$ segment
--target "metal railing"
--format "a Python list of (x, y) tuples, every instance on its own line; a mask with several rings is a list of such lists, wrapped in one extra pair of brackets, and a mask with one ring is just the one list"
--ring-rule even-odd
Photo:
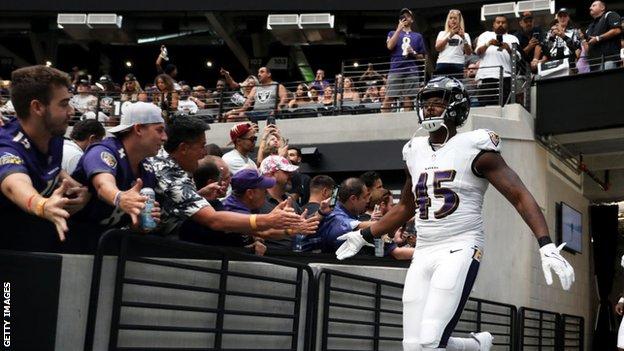
[(550, 350), (554, 351), (558, 350), (558, 334), (561, 316), (558, 313), (525, 307), (519, 308), (519, 350), (537, 350), (535, 351)]
[[(109, 231), (102, 236), (94, 260), (89, 309), (85, 342), (85, 350), (93, 349), (103, 255), (111, 245), (113, 253), (118, 255), (109, 339), (109, 350), (143, 350), (164, 347), (171, 349), (193, 346), (208, 350), (235, 349), (243, 347), (248, 350), (310, 350), (308, 341), (299, 349), (299, 335), (303, 329), (303, 340), (309, 340), (310, 315), (301, 313), (303, 304), (309, 305), (302, 295), (306, 282), (308, 301), (313, 301), (315, 290), (312, 269), (304, 264), (250, 255), (229, 250), (164, 239), (159, 237), (130, 234), (123, 231)], [(263, 274), (250, 274), (240, 263), (246, 261), (259, 262), (268, 265)], [(289, 268), (288, 277), (274, 275), (269, 267)], [(190, 255), (193, 259), (173, 259), (177, 254)], [(241, 321), (255, 326), (251, 328), (240, 327)], [(140, 254), (147, 249), (151, 250), (149, 255)], [(162, 335), (172, 335), (165, 339)]]
[[(376, 351), (383, 350), (402, 349), (402, 300), (403, 284), (323, 268), (318, 275), (319, 298), (322, 298), (322, 308), (321, 351), (328, 351), (345, 348)], [(469, 298), (452, 336), (465, 336), (471, 332), (490, 331), (494, 337), (495, 350), (515, 350), (516, 342), (515, 338), (517, 310), (515, 306), (481, 299)]]
[(573, 350), (584, 351), (584, 318), (577, 316), (562, 314), (561, 317), (562, 325), (560, 329), (561, 331), (560, 337), (562, 338), (562, 350)]

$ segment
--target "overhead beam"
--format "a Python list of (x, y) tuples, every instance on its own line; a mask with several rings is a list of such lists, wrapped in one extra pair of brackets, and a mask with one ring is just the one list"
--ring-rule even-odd
[(624, 169), (624, 153), (620, 152), (614, 153), (597, 154), (589, 155), (583, 155), (583, 161), (590, 169), (595, 170), (605, 170)]
[(603, 129), (599, 130), (582, 132), (559, 134), (556, 135), (557, 140), (562, 144), (566, 144), (598, 141), (615, 139), (619, 139), (623, 138), (624, 134), (624, 128), (610, 128), (608, 129)]
[(234, 26), (226, 20), (212, 12), (207, 12), (205, 15), (208, 21), (218, 36), (222, 38), (228, 47), (235, 55), (248, 74), (252, 74), (249, 65), (249, 57), (248, 55), (238, 40), (231, 35), (234, 31)]

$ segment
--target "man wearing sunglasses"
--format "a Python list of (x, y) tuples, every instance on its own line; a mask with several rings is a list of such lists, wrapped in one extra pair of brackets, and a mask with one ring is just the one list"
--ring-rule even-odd
[(257, 137), (256, 135), (258, 130), (257, 125), (247, 122), (236, 124), (230, 131), (231, 142), (230, 143), (234, 145), (234, 149), (224, 154), (222, 158), (227, 164), (232, 175), (245, 168), (250, 168), (257, 169), (257, 166), (255, 162), (250, 156), (254, 149), (256, 144)]

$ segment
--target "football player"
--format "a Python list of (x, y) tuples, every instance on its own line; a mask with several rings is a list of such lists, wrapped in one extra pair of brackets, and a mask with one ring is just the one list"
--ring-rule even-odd
[(551, 268), (559, 277), (563, 288), (567, 291), (574, 280), (574, 268), (559, 254), (563, 244), (557, 248), (551, 241), (545, 219), (533, 197), (516, 174), (505, 162), (500, 154), (501, 140), (495, 132), (481, 129), (459, 134), (457, 130), (469, 116), (470, 99), (462, 83), (454, 78), (440, 77), (431, 80), (416, 96), (417, 112), (421, 128), (429, 132), (429, 136), (412, 138), (402, 149), (408, 175), (399, 204), (371, 227), (348, 233), (338, 238), (345, 241), (336, 252), (338, 260), (353, 256), (365, 245), (370, 245), (374, 237), (392, 231), (415, 215), (418, 238), (412, 263), (407, 273), (403, 295), (403, 346), (405, 351), (420, 350), (489, 350), (492, 345), (492, 335), (487, 332), (471, 334), (471, 338), (450, 338), (451, 334), (459, 319), (478, 272), (484, 241), (482, 210), (483, 198), (489, 182), (502, 193), (517, 210), (534, 234), (538, 242), (544, 275), (548, 284), (552, 284)]

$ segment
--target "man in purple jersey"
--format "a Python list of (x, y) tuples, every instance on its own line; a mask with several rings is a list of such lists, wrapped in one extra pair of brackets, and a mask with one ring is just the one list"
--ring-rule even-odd
[(63, 138), (70, 118), (74, 112), (69, 103), (71, 96), (69, 92), (70, 83), (68, 75), (56, 69), (43, 66), (32, 66), (19, 69), (12, 73), (11, 100), (15, 107), (17, 118), (8, 123), (0, 131), (0, 220), (3, 226), (0, 247), (18, 250), (47, 251), (55, 251), (63, 249), (59, 241), (64, 241), (67, 230), (67, 218), (86, 204), (88, 194), (85, 187), (82, 187), (61, 169)]
[[(156, 155), (167, 138), (165, 127), (160, 108), (152, 104), (142, 102), (138, 102), (131, 105), (117, 127), (108, 130), (116, 136), (88, 146), (73, 175), (80, 182), (88, 186), (92, 198), (83, 211), (77, 214), (77, 222), (89, 223), (89, 230), (98, 232), (115, 227), (119, 228), (131, 223), (133, 228), (138, 228), (138, 217), (145, 206), (147, 198), (139, 193), (142, 187), (156, 188), (156, 178), (150, 163), (145, 159)], [(151, 215), (159, 221), (160, 209), (157, 202)], [(77, 223), (77, 231), (81, 225)]]
[(423, 67), (424, 63), (420, 61), (425, 59), (426, 51), (422, 34), (412, 31), (411, 26), (414, 21), (414, 15), (409, 9), (403, 8), (400, 12), (399, 23), (396, 30), (388, 32), (387, 47), (391, 52), (390, 65), (390, 70), (388, 74), (388, 89), (382, 105), (382, 111), (388, 112), (390, 105), (393, 100), (403, 100), (403, 106), (406, 111), (411, 111), (413, 108), (413, 99), (417, 93), (419, 84), (423, 78)]

